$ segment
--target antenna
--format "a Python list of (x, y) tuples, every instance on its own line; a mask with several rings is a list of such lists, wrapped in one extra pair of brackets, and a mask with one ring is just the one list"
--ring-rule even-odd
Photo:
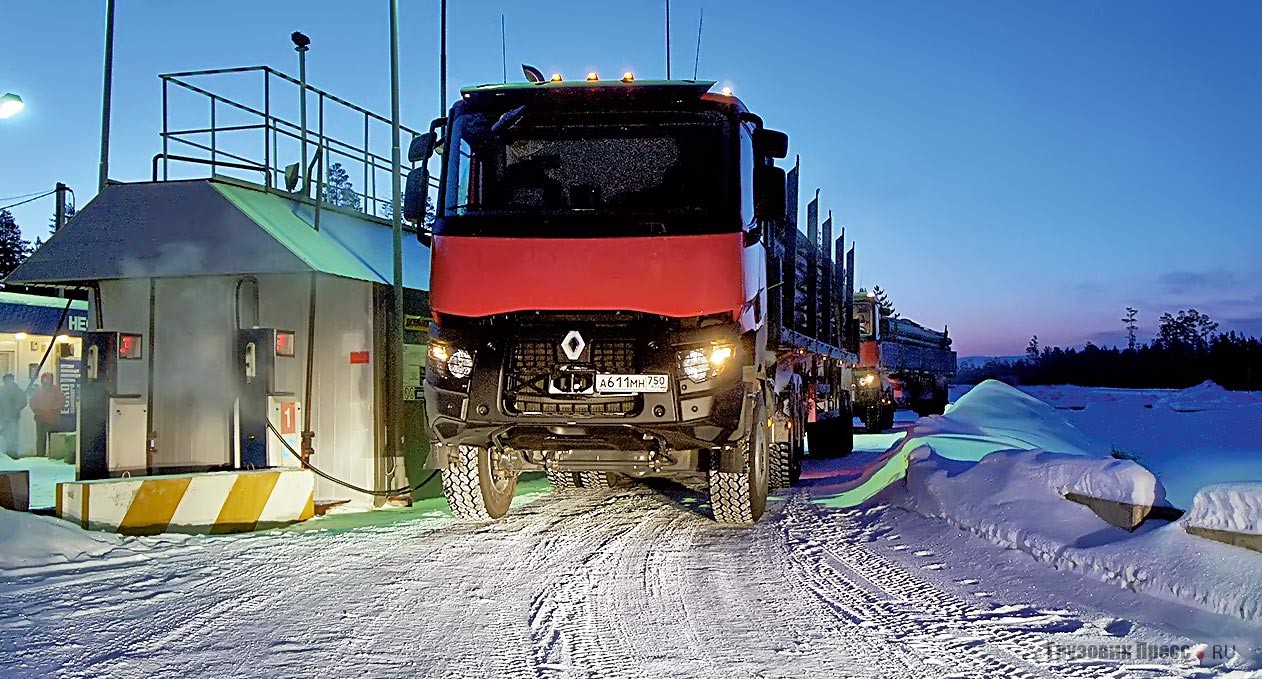
[(666, 79), (671, 80), (671, 65), (670, 42), (670, 0), (665, 0), (665, 26), (666, 48)]
[(447, 98), (447, 0), (442, 0), (440, 7), (440, 103), (439, 115), (445, 115), (448, 103)]
[(698, 32), (696, 46), (696, 54), (694, 64), (693, 80), (697, 80), (699, 65), (699, 59), (701, 51), (701, 43), (704, 13), (704, 8), (702, 7), (699, 13)]
[(506, 26), (505, 15), (501, 13), (501, 32), (502, 54), (503, 83), (507, 83), (507, 71), (506, 48)]

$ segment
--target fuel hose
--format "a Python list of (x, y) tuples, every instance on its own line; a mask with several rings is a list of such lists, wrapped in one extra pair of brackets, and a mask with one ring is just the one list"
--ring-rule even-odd
[(318, 476), (343, 487), (362, 493), (379, 497), (389, 497), (417, 491), (431, 482), (438, 474), (439, 470), (434, 470), (421, 482), (413, 486), (387, 490), (372, 490), (360, 487), (332, 476), (307, 462), (303, 462), (302, 456), (295, 450), (278, 430), (268, 417), (265, 421), (268, 429), (279, 439), (286, 450), (296, 459), (303, 463), (305, 469), (309, 469)]

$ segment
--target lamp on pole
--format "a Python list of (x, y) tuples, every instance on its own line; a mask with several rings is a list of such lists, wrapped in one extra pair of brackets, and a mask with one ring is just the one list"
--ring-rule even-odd
[(0, 119), (6, 119), (15, 116), (24, 109), (24, 101), (16, 94), (9, 92), (0, 97)]

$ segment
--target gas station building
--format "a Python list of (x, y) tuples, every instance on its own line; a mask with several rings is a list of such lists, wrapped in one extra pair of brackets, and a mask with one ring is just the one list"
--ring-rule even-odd
[[(314, 435), (311, 464), (334, 477), (365, 488), (399, 488), (415, 478), (426, 450), (421, 403), (414, 400), (423, 375), (428, 309), (428, 250), (407, 233), (404, 240), (405, 349), (402, 370), (406, 451), (401, 459), (388, 448), (385, 427), (391, 406), (386, 373), (392, 293), (392, 233), (390, 222), (356, 210), (315, 203), (309, 198), (222, 176), (207, 179), (111, 184), (8, 278), (8, 283), (92, 290), (90, 304), (75, 303), (65, 349), (53, 354), (82, 359), (84, 376), (78, 414), (78, 475), (84, 479), (301, 465), (268, 428), (268, 423), (297, 451), (308, 422)], [(55, 341), (46, 323), (0, 328), (0, 357), (22, 381), (40, 342)], [(318, 478), (315, 499), (371, 505), (381, 501)]]

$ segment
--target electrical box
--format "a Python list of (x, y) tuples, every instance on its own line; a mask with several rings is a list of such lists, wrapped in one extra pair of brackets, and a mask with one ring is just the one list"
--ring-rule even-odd
[(120, 476), (124, 474), (139, 475), (146, 473), (148, 466), (146, 450), (147, 406), (146, 398), (139, 396), (117, 396), (110, 399), (109, 421), (107, 425), (108, 469), (110, 476)]

